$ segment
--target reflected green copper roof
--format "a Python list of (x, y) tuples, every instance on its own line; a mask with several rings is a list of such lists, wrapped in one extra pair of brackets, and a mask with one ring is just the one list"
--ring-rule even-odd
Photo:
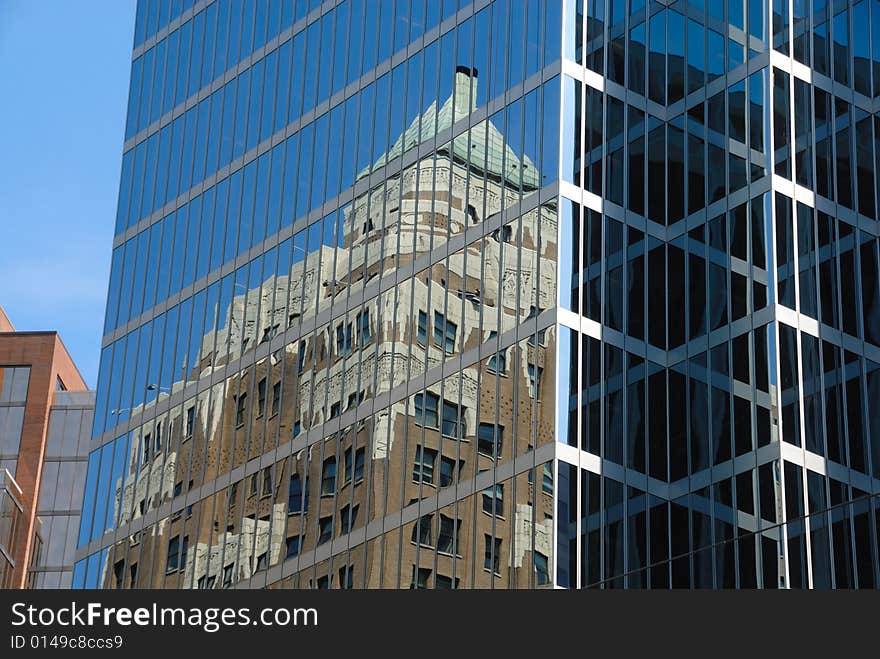
[[(540, 186), (540, 175), (532, 160), (526, 155), (522, 161), (506, 142), (504, 136), (492, 122), (486, 119), (452, 140), (452, 156), (460, 162), (467, 162), (477, 169), (504, 181), (514, 187), (519, 188), (521, 176), (523, 188), (536, 188)], [(434, 139), (436, 134), (448, 129), (456, 122), (467, 117), (475, 108), (476, 86), (476, 77), (460, 70), (456, 72), (454, 93), (438, 108), (435, 100), (422, 115), (416, 117), (395, 142), (389, 151), (380, 156), (372, 166), (364, 169), (358, 174), (357, 179), (362, 178), (420, 144)]]

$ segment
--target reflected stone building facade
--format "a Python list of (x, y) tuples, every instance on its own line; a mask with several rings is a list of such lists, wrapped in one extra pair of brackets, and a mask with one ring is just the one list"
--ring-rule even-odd
[(472, 2), (189, 2), (171, 16), (166, 2), (139, 2), (119, 204), (94, 427), (74, 586), (116, 588), (201, 588), (872, 587), (877, 583), (880, 474), (880, 333), (875, 159), (872, 76), (880, 79), (855, 29), (880, 24), (880, 7), (824, 5), (793, 15), (765, 2), (727, 3), (507, 0)]

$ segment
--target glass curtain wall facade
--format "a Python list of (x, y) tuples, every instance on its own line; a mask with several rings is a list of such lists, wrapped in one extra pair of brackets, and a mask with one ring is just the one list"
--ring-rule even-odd
[(139, 2), (127, 128), (85, 515), (79, 532), (75, 587), (470, 588), (551, 586), (553, 577), (555, 318), (558, 220), (561, 6), (557, 1), (433, 2), (417, 1), (267, 2), (221, 0), (197, 3)]
[(138, 6), (131, 85), (93, 437), (73, 586), (200, 588), (867, 587), (876, 584), (880, 479), (880, 331), (875, 158), (880, 158), (873, 90), (880, 76), (880, 6), (877, 2), (792, 8), (787, 3), (536, 0), (142, 1)]
[(644, 588), (860, 588), (877, 586), (880, 473), (880, 297), (878, 291), (877, 161), (880, 138), (876, 99), (880, 93), (880, 2), (824, 2), (590, 0), (567, 3), (562, 86), (558, 392), (559, 453), (556, 584), (567, 587)]

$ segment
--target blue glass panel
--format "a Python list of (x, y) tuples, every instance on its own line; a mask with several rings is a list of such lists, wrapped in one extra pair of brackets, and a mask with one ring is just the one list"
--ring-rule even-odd
[(226, 226), (226, 235), (223, 262), (231, 260), (236, 254), (238, 235), (239, 214), (241, 206), (241, 195), (242, 171), (238, 170), (229, 180), (229, 193), (225, 226)]
[(100, 449), (90, 452), (89, 457), (84, 494), (83, 506), (78, 537), (77, 546), (81, 546), (89, 542), (91, 538), (91, 530), (96, 502), (96, 496), (101, 454)]
[(299, 134), (295, 134), (286, 140), (281, 209), (281, 227), (287, 227), (295, 221), (295, 209), (297, 186), (297, 173), (299, 150)]
[(177, 106), (187, 98), (189, 63), (189, 55), (191, 47), (193, 21), (189, 19), (180, 29), (180, 42), (179, 51), (180, 55), (177, 62), (177, 72), (173, 107)]
[(237, 249), (238, 254), (242, 253), (249, 249), (252, 243), (256, 179), (257, 161), (251, 161), (243, 170), (241, 205), (239, 216), (239, 231)]
[(200, 196), (192, 200), (187, 206), (188, 222), (185, 243), (182, 286), (186, 287), (193, 283), (197, 257), (196, 251), (199, 245), (199, 235), (202, 197)]
[(215, 205), (213, 213), (213, 226), (210, 263), (208, 270), (212, 271), (219, 267), (224, 261), (225, 236), (226, 232), (226, 220), (229, 184), (229, 179), (222, 181), (216, 186)]
[(261, 117), (261, 107), (263, 83), (265, 67), (265, 60), (259, 60), (250, 70), (251, 75), (247, 131), (245, 152), (249, 151), (255, 147), (259, 141)]
[(144, 56), (141, 56), (132, 63), (128, 102), (126, 119), (125, 136), (126, 140), (133, 136), (137, 131), (138, 105), (142, 94), (141, 90), (144, 60)]
[(206, 276), (209, 270), (209, 265), (212, 254), (212, 236), (214, 205), (216, 188), (211, 188), (202, 194), (202, 204), (200, 220), (198, 251), (196, 262), (196, 268), (194, 277), (197, 281)]
[(211, 111), (211, 98), (207, 98), (196, 107), (197, 114), (196, 125), (196, 134), (194, 150), (192, 182), (195, 183), (202, 181), (205, 177), (206, 173), (210, 173), (214, 170), (206, 170), (205, 164), (209, 138)]
[(134, 150), (129, 150), (123, 155), (120, 179), (120, 184), (114, 235), (117, 235), (126, 228), (128, 213), (128, 209), (132, 185)]
[(346, 85), (346, 66), (349, 50), (352, 46), (348, 39), (349, 29), (349, 8), (346, 2), (335, 9), (335, 44), (333, 48), (332, 83), (330, 96), (341, 90)]
[(278, 49), (278, 62), (277, 87), (275, 99), (274, 118), (274, 123), (271, 132), (277, 132), (283, 128), (287, 123), (288, 119), (288, 110), (290, 98), (291, 80), (291, 66), (292, 48), (293, 40), (289, 40)]
[(236, 159), (242, 156), (246, 150), (246, 135), (248, 127), (247, 118), (248, 114), (251, 70), (245, 70), (238, 78), (238, 82), (235, 111), (235, 123), (234, 140), (232, 154), (232, 160)]
[(217, 5), (217, 21), (216, 46), (213, 61), (213, 73), (214, 77), (221, 75), (228, 68), (227, 51), (229, 40), (230, 9), (229, 0), (218, 0)]
[(201, 85), (203, 86), (210, 83), (214, 78), (215, 74), (214, 69), (214, 61), (215, 38), (217, 34), (218, 3), (214, 3), (205, 8), (205, 30), (204, 42), (202, 51), (201, 74)]
[(164, 40), (158, 43), (154, 48), (155, 52), (155, 69), (151, 95), (150, 100), (150, 110), (148, 120), (148, 124), (153, 122), (160, 116), (163, 106), (162, 102), (163, 90), (165, 87), (163, 76), (165, 76), (166, 54), (168, 42)]
[(371, 34), (367, 29), (365, 22), (366, 15), (372, 12), (365, 11), (366, 0), (349, 0), (350, 18), (351, 28), (346, 36), (348, 43), (347, 53), (348, 59), (346, 69), (346, 75), (344, 84), (348, 84), (358, 79), (362, 71), (361, 67), (363, 58), (364, 36)]
[(192, 42), (191, 51), (189, 57), (187, 91), (187, 97), (191, 96), (196, 93), (202, 84), (201, 78), (202, 62), (202, 50), (204, 45), (205, 29), (205, 12), (203, 11), (194, 17), (193, 22)]
[(123, 269), (123, 262), (124, 246), (119, 246), (113, 250), (111, 261), (110, 278), (109, 283), (105, 321), (103, 332), (107, 333), (116, 327), (116, 319), (118, 308)]
[(271, 152), (267, 152), (258, 158), (257, 163), (257, 169), (255, 185), (255, 193), (253, 223), (253, 235), (251, 239), (251, 245), (258, 245), (266, 238), (266, 213), (268, 194), (271, 158)]
[(270, 137), (273, 132), (273, 113), (275, 108), (276, 88), (276, 84), (278, 72), (278, 63), (279, 51), (273, 51), (266, 58), (259, 135), (258, 142), (262, 142)]

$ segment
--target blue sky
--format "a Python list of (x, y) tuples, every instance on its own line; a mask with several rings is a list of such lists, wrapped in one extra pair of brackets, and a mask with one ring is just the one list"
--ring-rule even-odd
[(135, 0), (0, 0), (0, 301), (17, 330), (57, 330), (91, 388), (96, 382), (118, 188), (133, 36)]

